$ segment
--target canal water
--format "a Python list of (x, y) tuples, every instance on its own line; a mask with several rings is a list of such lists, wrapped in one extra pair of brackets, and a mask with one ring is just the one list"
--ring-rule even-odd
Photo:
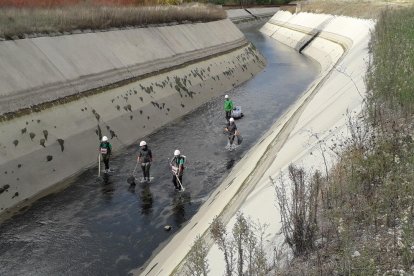
[[(97, 168), (90, 168), (74, 180), (69, 187), (62, 191), (39, 200), (24, 213), (16, 216), (0, 225), (0, 275), (127, 275), (130, 270), (141, 266), (167, 242), (193, 216), (233, 167), (283, 113), (306, 89), (317, 76), (319, 68), (317, 64), (287, 47), (263, 35), (255, 28), (243, 32), (267, 59), (267, 67), (251, 80), (227, 92), (236, 104), (241, 106), (245, 117), (235, 122), (245, 140), (236, 150), (230, 152), (225, 149), (227, 141), (222, 129), (225, 123), (222, 97), (213, 99), (189, 114), (171, 123), (145, 138), (154, 156), (151, 173), (155, 180), (148, 184), (137, 183), (135, 188), (126, 183), (135, 166), (138, 146), (134, 145), (122, 150), (114, 149), (117, 155), (111, 162), (114, 172), (108, 176), (97, 178)], [(174, 190), (168, 165), (175, 149), (179, 149), (188, 158), (183, 182), (186, 191), (181, 193)], [(172, 230), (167, 232), (163, 229), (165, 225), (172, 225)]]

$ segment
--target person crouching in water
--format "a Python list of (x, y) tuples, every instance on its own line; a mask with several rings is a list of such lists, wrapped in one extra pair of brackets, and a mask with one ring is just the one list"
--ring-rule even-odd
[(111, 155), (112, 147), (110, 143), (108, 142), (108, 138), (105, 136), (103, 136), (101, 140), (100, 146), (99, 149), (101, 155), (104, 163), (105, 164), (105, 168), (104, 173), (106, 173), (110, 172), (109, 164), (109, 160)]
[(232, 101), (227, 94), (226, 96), (225, 94), (225, 98), (224, 105), (225, 115), (227, 122), (228, 122), (231, 116), (232, 111), (234, 106)]
[(182, 182), (184, 167), (185, 160), (185, 156), (181, 155), (179, 150), (178, 149), (174, 151), (174, 157), (171, 161), (170, 163), (172, 174), (173, 172), (173, 177), (172, 181), (174, 185), (176, 190), (183, 190)]
[(228, 144), (226, 148), (231, 149), (229, 150), (233, 149), (233, 145), (235, 137), (238, 134), (237, 127), (234, 121), (234, 118), (231, 117), (229, 120), (229, 121), (226, 128), (225, 127), (225, 131), (227, 131), (228, 135)]
[(138, 158), (138, 160), (137, 160), (141, 165), (142, 170), (143, 174), (143, 180), (146, 181), (150, 181), (150, 170), (152, 159), (152, 153), (150, 149), (148, 147), (146, 142), (145, 141), (141, 141), (140, 144), (140, 150)]

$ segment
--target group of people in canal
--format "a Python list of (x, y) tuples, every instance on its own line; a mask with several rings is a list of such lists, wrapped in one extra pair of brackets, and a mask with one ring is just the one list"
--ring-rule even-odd
[[(237, 136), (237, 143), (240, 144), (242, 139), (240, 134), (237, 129), (235, 121), (233, 117), (235, 109), (233, 102), (228, 95), (225, 95), (224, 106), (225, 116), (227, 123), (224, 129), (227, 135), (228, 141), (226, 148), (231, 151), (235, 149), (235, 139)], [(172, 181), (176, 190), (183, 192), (184, 188), (182, 184), (186, 158), (177, 148), (174, 152), (174, 156), (169, 163), (172, 174)], [(150, 172), (151, 164), (153, 159), (151, 150), (145, 141), (141, 141), (139, 144), (140, 148), (137, 160), (137, 165), (140, 164), (143, 176), (142, 182), (150, 182), (151, 180)], [(103, 136), (99, 146), (99, 151), (105, 166), (104, 173), (109, 173), (110, 171), (109, 162), (112, 151), (112, 146), (108, 140), (107, 136)], [(243, 114), (236, 114), (240, 118)]]

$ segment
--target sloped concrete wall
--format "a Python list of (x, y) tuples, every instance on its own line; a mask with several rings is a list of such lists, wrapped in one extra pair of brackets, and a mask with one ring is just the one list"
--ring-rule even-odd
[(277, 7), (269, 7), (267, 8), (259, 8), (237, 9), (232, 9), (226, 10), (228, 18), (233, 21), (236, 22), (247, 20), (253, 20), (265, 17), (270, 17), (274, 15), (280, 9)]
[[(322, 141), (327, 149), (337, 142), (335, 134), (344, 139), (348, 138), (346, 129), (347, 111), (357, 115), (363, 105), (365, 89), (363, 77), (367, 66), (369, 34), (375, 23), (371, 20), (366, 20), (328, 15), (310, 14), (303, 13), (295, 14), (280, 11), (261, 29), (263, 33), (298, 50), (320, 63), (321, 69), (319, 76), (303, 95), (269, 130), (260, 140), (233, 168), (231, 172), (222, 183), (187, 224), (148, 264), (143, 271), (136, 270), (134, 275), (185, 275), (184, 268), (185, 259), (197, 236), (208, 236), (208, 230), (214, 218), (218, 216), (226, 225), (229, 234), (232, 230), (237, 212), (241, 212), (253, 221), (268, 225), (266, 232), (265, 250), (272, 254), (281, 228), (273, 182), (269, 181), (269, 176), (276, 180), (280, 178), (282, 170), (286, 176), (288, 166), (293, 163), (302, 166), (311, 171), (318, 169), (324, 172), (326, 159), (319, 154)], [(221, 275), (225, 269), (223, 255), (217, 246), (213, 245), (207, 256), (210, 271), (207, 275)]]
[(54, 37), (43, 37), (0, 42), (0, 115), (6, 113), (29, 107), (47, 101), (51, 101), (121, 81), (175, 66), (197, 59), (203, 58), (239, 47), (247, 43), (243, 35), (228, 19), (214, 22), (149, 28), (142, 28), (114, 31), (69, 35)]
[[(0, 213), (4, 215), (48, 193), (59, 182), (78, 173), (84, 168), (97, 163), (97, 150), (100, 134), (108, 136), (116, 152), (121, 148), (131, 144), (165, 124), (177, 118), (250, 78), (264, 68), (265, 60), (228, 19), (220, 22), (176, 26), (94, 34), (82, 34), (73, 36), (4, 42), (0, 43), (0, 84), (3, 103), (15, 99), (19, 105), (4, 105), (12, 110), (17, 110), (10, 116), (3, 116), (0, 122)], [(150, 71), (154, 74), (131, 79), (121, 85), (95, 90), (91, 93), (77, 93), (81, 89), (89, 89), (98, 85), (102, 86), (117, 80)], [(21, 103), (22, 107), (40, 102), (40, 107), (34, 107), (27, 113), (18, 110)], [(41, 104), (52, 99), (58, 99), (46, 105)], [(168, 69), (161, 72), (152, 72), (162, 68)], [(9, 51), (7, 56), (3, 50)]]

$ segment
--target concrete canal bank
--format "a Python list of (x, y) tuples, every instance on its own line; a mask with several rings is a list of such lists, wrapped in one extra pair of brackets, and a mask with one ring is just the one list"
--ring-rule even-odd
[[(263, 34), (282, 43), (315, 60), (320, 64), (320, 72), (317, 78), (297, 101), (270, 129), (233, 169), (229, 175), (204, 204), (184, 229), (174, 237), (170, 243), (151, 261), (141, 275), (153, 275), (170, 274), (179, 275), (183, 273), (183, 261), (197, 236), (202, 234), (208, 240), (208, 228), (214, 217), (219, 216), (226, 223), (229, 233), (234, 223), (236, 212), (240, 211), (255, 222), (269, 225), (266, 234), (266, 249), (271, 256), (277, 242), (280, 225), (279, 211), (276, 207), (276, 198), (273, 184), (268, 178), (279, 179), (285, 173), (288, 166), (293, 163), (312, 171), (318, 169), (323, 171), (334, 162), (334, 157), (328, 153), (324, 154), (319, 151), (326, 149), (349, 136), (346, 125), (348, 119), (347, 114), (356, 115), (362, 109), (365, 93), (365, 87), (363, 79), (366, 69), (368, 54), (367, 46), (371, 29), (374, 25), (374, 21), (328, 15), (320, 15), (303, 13), (295, 14), (280, 11), (260, 30)], [(224, 273), (225, 267), (223, 255), (217, 247), (213, 245), (208, 256), (211, 275), (219, 275)]]
[(212, 98), (219, 95), (251, 78), (265, 67), (264, 59), (229, 19), (216, 22), (86, 33), (0, 42), (0, 135), (0, 213), (4, 216), (12, 209), (16, 209), (50, 192), (50, 188), (61, 181), (77, 174), (85, 168), (97, 163), (97, 147), (100, 135), (110, 136), (114, 148), (121, 148), (131, 144), (165, 124), (187, 113)]

